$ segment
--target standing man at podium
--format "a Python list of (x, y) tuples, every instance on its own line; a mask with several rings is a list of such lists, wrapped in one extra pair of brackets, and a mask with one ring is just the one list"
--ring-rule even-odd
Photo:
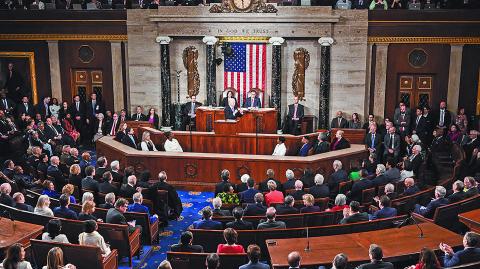
[(298, 103), (299, 99), (298, 96), (294, 96), (293, 101), (294, 99), (294, 103), (288, 106), (288, 112), (285, 123), (284, 124), (284, 133), (290, 133), (288, 134), (298, 135), (300, 132), (299, 124), (300, 125), (303, 119), (304, 115), (304, 106)]
[(227, 106), (224, 108), (225, 120), (236, 120), (237, 117), (241, 117), (243, 114), (243, 113), (242, 109), (237, 107), (236, 104), (236, 100), (232, 98), (228, 98), (228, 106)]
[(246, 99), (246, 101), (244, 104), (244, 108), (261, 108), (261, 102), (259, 97), (256, 97), (256, 91), (253, 89), (251, 89), (250, 92), (250, 97)]
[(182, 130), (186, 130), (186, 126), (189, 125), (191, 130), (195, 130), (196, 110), (198, 107), (202, 106), (202, 103), (196, 101), (196, 97), (197, 96), (193, 95), (190, 97), (191, 101), (191, 102), (186, 103), (183, 108), (183, 118), (182, 122), (183, 126), (182, 125)]

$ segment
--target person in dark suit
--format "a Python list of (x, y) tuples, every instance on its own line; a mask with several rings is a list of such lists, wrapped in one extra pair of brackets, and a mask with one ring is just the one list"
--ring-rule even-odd
[(324, 179), (323, 175), (319, 174), (316, 174), (314, 180), (315, 185), (310, 187), (308, 192), (314, 196), (314, 198), (322, 198), (329, 197), (330, 193), (329, 186), (326, 184), (324, 184)]
[(143, 108), (141, 106), (137, 106), (136, 109), (136, 113), (131, 115), (131, 120), (136, 121), (147, 121), (147, 117), (144, 113), (143, 115)]
[(466, 155), (466, 161), (469, 162), (472, 158), (473, 153), (475, 150), (476, 149), (480, 148), (480, 139), (478, 139), (478, 134), (480, 133), (476, 130), (470, 130), (469, 135), (469, 142), (466, 143), (463, 147), (464, 150)]
[(28, 115), (33, 118), (35, 113), (33, 105), (29, 102), (29, 100), (28, 96), (24, 96), (22, 97), (22, 101), (21, 103), (17, 105), (16, 112), (18, 117), (22, 115), (23, 114)]
[(298, 214), (299, 212), (300, 211), (296, 208), (294, 206), (295, 199), (290, 195), (287, 195), (284, 199), (284, 203), (281, 205), (277, 205), (276, 209), (277, 211), (277, 215), (294, 214)]
[(301, 148), (299, 149), (298, 156), (302, 156), (303, 157), (308, 156), (309, 151), (312, 145), (310, 143), (310, 138), (307, 136), (303, 136), (301, 140), (302, 144)]
[(116, 198), (114, 193), (107, 193), (107, 195), (105, 197), (105, 203), (99, 205), (100, 208), (107, 209), (114, 208), (115, 202), (115, 198)]
[(86, 119), (88, 124), (90, 124), (97, 118), (97, 114), (101, 114), (99, 113), (105, 114), (105, 108), (103, 104), (102, 100), (97, 99), (97, 97), (96, 93), (91, 93), (90, 98), (86, 105)]
[(288, 111), (285, 122), (284, 123), (283, 133), (288, 134), (299, 135), (301, 131), (300, 128), (304, 115), (304, 107), (303, 105), (298, 103), (300, 101), (299, 100), (298, 96), (294, 96), (293, 99), (294, 104), (288, 105)]
[(373, 186), (377, 187), (383, 185), (384, 185), (390, 182), (390, 181), (385, 175), (386, 169), (384, 165), (382, 164), (377, 164), (376, 171), (376, 176), (372, 181), (371, 179), (372, 185)]
[(74, 124), (76, 130), (80, 131), (84, 130), (83, 122), (84, 123), (85, 122), (85, 118), (86, 114), (85, 105), (81, 100), (79, 95), (75, 95), (72, 103), (69, 108)]
[(203, 219), (193, 222), (192, 227), (195, 229), (218, 230), (222, 230), (223, 228), (222, 223), (217, 221), (214, 221), (211, 219), (213, 214), (211, 208), (207, 206), (208, 207), (206, 207), (202, 209), (202, 213)]
[(296, 200), (301, 200), (303, 199), (303, 195), (307, 194), (306, 193), (303, 189), (303, 182), (300, 180), (296, 180), (295, 183), (295, 190), (292, 194), (291, 192), (292, 197)]
[(472, 232), (467, 232), (463, 239), (463, 243), (464, 249), (456, 252), (453, 251), (452, 247), (444, 243), (440, 243), (439, 247), (445, 254), (443, 261), (444, 267), (451, 267), (478, 261), (480, 258), (480, 248), (477, 246), (480, 241), (479, 234)]
[(352, 3), (352, 9), (368, 9), (369, 7), (370, 2), (366, 0), (353, 0)]
[(381, 135), (377, 132), (377, 125), (372, 123), (369, 127), (369, 131), (365, 137), (365, 143), (370, 153), (376, 153), (378, 157), (382, 155), (383, 155), (381, 150), (382, 144), (382, 139)]
[(330, 144), (327, 140), (327, 136), (326, 133), (322, 132), (318, 134), (318, 142), (313, 145), (313, 154), (317, 154), (324, 153), (330, 151)]
[(405, 188), (403, 194), (402, 192), (401, 196), (407, 196), (412, 195), (420, 191), (420, 189), (416, 186), (413, 178), (406, 178), (404, 181)]
[(119, 191), (119, 195), (122, 197), (129, 198), (133, 197), (133, 193), (134, 195), (137, 191), (137, 189), (136, 185), (137, 179), (135, 175), (130, 175), (127, 179), (127, 184), (122, 184)]
[(462, 181), (458, 180), (452, 184), (452, 189), (453, 193), (452, 193), (446, 198), (448, 199), (450, 204), (453, 203), (458, 202), (464, 199), (465, 199), (464, 187), (464, 183)]
[(249, 177), (247, 180), (247, 185), (248, 189), (244, 191), (239, 193), (240, 202), (243, 203), (254, 203), (254, 195), (260, 192), (254, 188), (254, 186), (255, 182), (253, 178)]
[(196, 97), (197, 96), (193, 95), (190, 97), (191, 101), (189, 102), (184, 104), (182, 108), (182, 115), (183, 113), (182, 122), (182, 130), (186, 130), (186, 126), (190, 125), (190, 127), (194, 129), (191, 131), (195, 130), (196, 115), (196, 111), (198, 107), (202, 106), (202, 103), (196, 101)]
[(222, 201), (219, 197), (215, 197), (212, 201), (213, 211), (212, 209), (212, 214), (215, 216), (230, 216), (232, 215), (230, 211), (221, 209), (222, 205)]
[(250, 262), (246, 264), (239, 267), (239, 269), (269, 269), (270, 267), (269, 265), (262, 263), (259, 261), (261, 257), (261, 251), (259, 246), (254, 244), (252, 244), (248, 246), (247, 251), (247, 256)]
[(141, 230), (141, 226), (134, 226), (126, 220), (124, 214), (127, 210), (128, 206), (128, 202), (127, 200), (123, 198), (119, 198), (115, 203), (115, 207), (114, 208), (110, 208), (107, 212), (106, 219), (106, 223), (125, 225), (128, 225), (129, 233), (133, 233), (137, 228)]
[(287, 190), (294, 189), (295, 187), (295, 176), (292, 170), (288, 169), (285, 174), (286, 175), (287, 181), (282, 184), (283, 188), (283, 190)]
[(50, 166), (48, 166), (47, 171), (47, 175), (53, 177), (53, 181), (57, 192), (60, 192), (63, 187), (66, 183), (66, 180), (63, 175), (59, 168), (60, 162), (58, 156), (52, 156), (50, 159)]
[(416, 115), (412, 123), (412, 131), (413, 133), (418, 135), (421, 141), (426, 142), (426, 138), (429, 134), (428, 126), (427, 125), (427, 121), (425, 117), (423, 117), (423, 110), (421, 107), (417, 107), (416, 110)]
[(43, 120), (47, 119), (46, 118), (51, 116), (51, 113), (49, 108), (50, 104), (50, 97), (46, 96), (48, 97), (44, 97), (43, 102), (38, 103), (35, 108), (36, 113), (41, 115), (42, 119)]
[(126, 145), (136, 149), (138, 149), (138, 142), (136, 137), (134, 133), (134, 129), (132, 128), (127, 128), (126, 131), (126, 135), (123, 137), (121, 142)]
[(225, 227), (228, 228), (232, 228), (236, 230), (253, 230), (253, 226), (251, 222), (245, 221), (243, 219), (244, 211), (242, 207), (235, 207), (232, 212), (233, 216), (234, 216), (235, 220), (231, 222), (228, 222)]
[(192, 245), (193, 238), (193, 234), (189, 231), (184, 231), (181, 235), (180, 242), (177, 244), (171, 245), (170, 250), (170, 251), (177, 252), (202, 253), (204, 252), (202, 245)]
[(258, 190), (263, 193), (268, 192), (269, 190), (267, 185), (268, 181), (272, 180), (276, 183), (277, 187), (277, 190), (282, 191), (283, 191), (283, 187), (281, 182), (278, 180), (273, 177), (275, 177), (275, 173), (273, 169), (267, 169), (266, 174), (267, 174), (267, 178), (261, 182), (259, 183)]
[(329, 188), (332, 193), (338, 193), (338, 189), (340, 181), (341, 182), (343, 182), (348, 180), (348, 175), (346, 171), (342, 169), (342, 164), (340, 160), (335, 160), (333, 163), (333, 168), (334, 172), (329, 176), (328, 185)]
[(59, 199), (60, 205), (59, 207), (55, 207), (53, 210), (54, 216), (56, 217), (70, 219), (77, 220), (78, 216), (76, 212), (68, 208), (68, 207), (70, 203), (70, 199), (68, 195), (64, 194), (62, 194)]
[(446, 103), (445, 101), (441, 101), (439, 106), (439, 110), (435, 115), (434, 117), (435, 121), (434, 121), (437, 127), (445, 130), (446, 129), (452, 124), (452, 118), (451, 113), (450, 111), (446, 109)]
[[(21, 97), (25, 94), (26, 94), (24, 87), (24, 80), (19, 72), (17, 72), (14, 68), (14, 64), (10, 62), (9, 64), (8, 62), (8, 70), (6, 76), (6, 81), (4, 87), (8, 90), (9, 96), (9, 98), (13, 100), (15, 102), (19, 102)], [(15, 9), (24, 9), (24, 7), (18, 3), (15, 3)]]
[(0, 185), (0, 204), (2, 204), (13, 207), (15, 203), (13, 199), (10, 195), (12, 188), (10, 184), (8, 183), (4, 183)]
[(423, 216), (427, 218), (432, 218), (436, 209), (437, 208), (441, 206), (445, 205), (449, 203), (448, 199), (445, 198), (446, 193), (446, 189), (442, 186), (437, 186), (435, 189), (435, 199), (429, 202), (427, 206), (422, 206), (418, 204), (415, 205), (415, 209), (414, 212)]
[(341, 111), (337, 111), (336, 113), (336, 117), (332, 119), (330, 126), (330, 128), (348, 128), (348, 122), (343, 116), (343, 112)]
[(249, 216), (255, 216), (264, 215), (266, 211), (267, 207), (263, 205), (264, 198), (262, 193), (257, 193), (254, 197), (254, 201), (255, 203), (247, 205), (244, 212), (244, 215)]
[(303, 197), (304, 207), (303, 206), (300, 210), (300, 213), (309, 213), (320, 212), (320, 207), (313, 204), (315, 203), (313, 195), (309, 194), (305, 194)]
[(357, 269), (394, 269), (394, 267), (392, 263), (383, 261), (383, 252), (379, 245), (373, 244), (371, 244), (369, 248), (369, 255), (371, 262), (366, 264), (363, 264), (357, 267)]
[(169, 216), (172, 218), (178, 218), (181, 214), (183, 210), (182, 203), (180, 198), (175, 187), (167, 183), (167, 175), (165, 171), (161, 171), (158, 175), (158, 179), (159, 181), (150, 186), (148, 191), (149, 197), (158, 205), (163, 202), (156, 198), (158, 196), (157, 193), (158, 190), (163, 190), (167, 191), (168, 201), (168, 207), (170, 212)]
[(99, 183), (98, 188), (100, 193), (105, 193), (105, 194), (109, 193), (113, 193), (117, 194), (118, 193), (118, 189), (113, 185), (112, 186), (113, 178), (112, 173), (109, 171), (108, 171), (102, 174), (102, 181), (103, 182)]
[(351, 201), (349, 205), (349, 208), (343, 210), (343, 214), (344, 218), (340, 221), (340, 224), (346, 224), (360, 222), (369, 220), (368, 215), (366, 212), (360, 212), (360, 203), (357, 201)]
[(367, 180), (368, 175), (368, 171), (366, 169), (362, 169), (361, 168), (360, 173), (361, 178), (352, 185), (352, 187), (351, 191), (347, 193), (347, 195), (350, 199), (352, 201), (356, 201), (361, 202), (362, 200), (362, 191), (369, 188), (373, 187), (372, 183), (368, 178)]
[(120, 127), (121, 123), (119, 119), (118, 118), (118, 114), (116, 113), (114, 113), (111, 120), (106, 122), (105, 128), (106, 134), (107, 135), (115, 137)]
[(102, 156), (97, 158), (97, 166), (95, 174), (95, 178), (97, 181), (101, 181), (105, 172), (109, 171), (108, 167), (107, 169), (108, 162), (106, 158), (107, 157)]
[(95, 168), (92, 166), (87, 166), (85, 169), (85, 171), (86, 177), (82, 179), (82, 184), (81, 182), (82, 189), (84, 189), (89, 190), (94, 192), (98, 192), (98, 180), (97, 182), (94, 178), (95, 174)]
[(391, 201), (389, 197), (385, 195), (378, 199), (378, 205), (380, 209), (372, 214), (373, 215), (369, 216), (370, 220), (374, 220), (379, 219), (388, 218), (397, 216), (397, 209), (391, 207)]
[(420, 167), (423, 161), (421, 154), (420, 154), (422, 149), (420, 145), (414, 145), (412, 149), (412, 154), (408, 157), (405, 160), (403, 165), (405, 170), (409, 171), (413, 171), (414, 175), (418, 176), (420, 171)]
[(276, 221), (276, 212), (275, 208), (271, 207), (269, 207), (266, 211), (265, 215), (267, 219), (263, 222), (259, 223), (257, 227), (258, 230), (267, 229), (284, 229), (287, 227), (286, 226), (285, 222), (281, 221)]
[(464, 178), (464, 185), (466, 190), (465, 193), (465, 198), (469, 198), (474, 196), (478, 194), (479, 192), (475, 178), (471, 177), (472, 176), (468, 176)]
[(331, 150), (338, 150), (343, 149), (350, 148), (350, 143), (343, 137), (344, 133), (344, 131), (342, 130), (338, 130), (335, 136), (336, 136), (333, 140), (331, 144)]
[(124, 177), (122, 173), (120, 171), (120, 166), (119, 161), (115, 160), (110, 163), (111, 172), (113, 179), (114, 182), (122, 182)]
[(34, 212), (34, 208), (30, 205), (25, 203), (25, 199), (23, 194), (20, 192), (18, 192), (12, 195), (14, 196), (12, 197), (15, 205), (13, 206), (16, 208), (20, 210), (31, 212)]
[(411, 119), (411, 114), (410, 110), (406, 107), (405, 103), (401, 102), (399, 106), (399, 108), (395, 109), (394, 116), (394, 125), (402, 138), (406, 136), (406, 135), (410, 133)]
[(256, 92), (253, 88), (251, 91), (250, 89), (250, 97), (248, 98), (246, 98), (246, 100), (244, 104), (244, 108), (261, 108), (261, 101), (259, 97), (256, 97)]
[(396, 132), (396, 128), (391, 126), (388, 130), (388, 132), (385, 136), (383, 140), (384, 142), (384, 150), (383, 157), (385, 161), (388, 157), (394, 158), (393, 159), (397, 162), (400, 154), (400, 146), (401, 144), (400, 137)]
[(229, 98), (228, 101), (228, 106), (225, 106), (224, 109), (225, 120), (236, 120), (237, 117), (239, 117), (243, 116), (243, 111), (242, 109), (237, 107), (235, 103), (235, 99), (231, 98)]

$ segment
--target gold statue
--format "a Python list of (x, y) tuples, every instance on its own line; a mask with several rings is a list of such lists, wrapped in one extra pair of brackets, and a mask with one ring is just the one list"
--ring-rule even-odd
[(198, 51), (193, 45), (184, 49), (183, 54), (183, 60), (184, 66), (187, 71), (187, 86), (188, 96), (198, 95), (199, 91), (200, 83), (198, 68)]
[(293, 57), (295, 61), (295, 67), (292, 79), (292, 88), (294, 96), (298, 96), (299, 100), (305, 100), (304, 95), (305, 97), (305, 72), (309, 65), (310, 60), (310, 56), (308, 51), (304, 48), (299, 48), (294, 51)]

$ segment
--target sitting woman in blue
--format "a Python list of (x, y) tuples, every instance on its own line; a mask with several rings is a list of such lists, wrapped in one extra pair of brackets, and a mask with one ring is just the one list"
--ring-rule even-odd
[(43, 184), (43, 190), (41, 194), (49, 196), (51, 198), (59, 199), (60, 195), (59, 193), (55, 191), (55, 187), (52, 181), (48, 180), (45, 180)]
[(154, 222), (158, 221), (158, 214), (150, 215), (149, 208), (141, 203), (143, 203), (143, 197), (141, 193), (139, 192), (138, 192), (133, 195), (133, 204), (128, 205), (128, 212), (131, 212), (144, 213), (148, 214), (150, 221), (150, 223), (154, 223)]

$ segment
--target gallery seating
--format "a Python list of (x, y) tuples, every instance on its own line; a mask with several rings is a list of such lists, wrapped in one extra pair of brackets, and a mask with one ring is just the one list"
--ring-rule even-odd
[[(177, 252), (173, 252), (167, 251), (167, 258), (171, 264), (174, 269), (191, 269), (189, 268), (201, 269), (206, 268), (205, 261), (209, 253), (197, 253)], [(248, 263), (248, 259), (246, 254), (219, 254), (220, 260), (220, 265), (219, 269), (228, 269), (237, 268), (242, 265)]]

